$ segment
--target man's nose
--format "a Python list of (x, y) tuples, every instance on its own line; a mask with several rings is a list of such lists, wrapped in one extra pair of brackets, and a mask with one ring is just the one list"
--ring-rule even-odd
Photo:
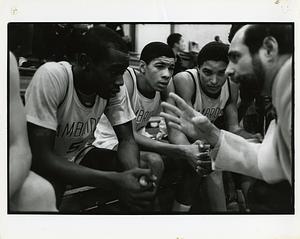
[(225, 75), (228, 77), (233, 77), (234, 75), (234, 70), (231, 62), (230, 61), (228, 65), (227, 66), (227, 67), (225, 71)]
[(217, 75), (215, 74), (214, 73), (211, 77), (210, 82), (215, 85), (216, 83), (217, 85), (218, 80), (217, 79)]
[(124, 82), (122, 74), (121, 76), (118, 76), (115, 82), (115, 85), (121, 86), (125, 83)]
[(165, 78), (170, 78), (171, 76), (171, 71), (167, 68), (163, 70), (163, 72), (162, 77)]

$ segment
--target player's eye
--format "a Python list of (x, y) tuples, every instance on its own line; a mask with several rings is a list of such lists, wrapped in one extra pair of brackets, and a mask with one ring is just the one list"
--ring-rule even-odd
[(112, 68), (109, 70), (110, 74), (115, 76), (118, 75), (123, 75), (126, 69), (125, 69), (122, 67), (118, 68)]
[(218, 76), (223, 76), (225, 73), (225, 69), (221, 71), (218, 71)]
[(166, 66), (162, 64), (158, 64), (154, 66), (159, 69), (162, 69)]
[(203, 69), (202, 72), (207, 76), (211, 76), (212, 75), (212, 71), (207, 69)]
[(170, 72), (171, 71), (174, 71), (175, 67), (175, 65), (174, 67), (173, 65), (169, 67)]

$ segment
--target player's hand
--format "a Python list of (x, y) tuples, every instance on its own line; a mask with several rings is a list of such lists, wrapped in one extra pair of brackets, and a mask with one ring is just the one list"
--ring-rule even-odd
[(175, 152), (177, 153), (174, 156), (174, 158), (177, 158), (181, 160), (187, 160), (188, 163), (196, 170), (197, 162), (200, 158), (200, 153), (198, 145), (178, 145), (178, 148), (180, 153)]
[[(135, 211), (144, 211), (152, 202), (155, 195), (155, 191), (153, 187), (155, 183), (156, 179), (152, 174), (150, 169), (135, 168), (130, 170), (119, 173), (117, 181), (118, 188), (117, 188), (120, 199), (130, 210)], [(145, 178), (143, 179), (148, 182), (146, 184), (141, 183), (141, 178)]]
[(210, 145), (209, 144), (205, 144), (203, 141), (199, 140), (198, 140), (194, 142), (194, 145), (197, 145), (199, 152), (199, 157), (196, 163), (195, 171), (202, 177), (206, 177), (207, 176), (213, 171), (212, 168), (212, 161), (209, 153), (210, 147)]
[(168, 96), (174, 100), (177, 106), (175, 106), (169, 103), (164, 102), (160, 105), (162, 105), (166, 112), (162, 112), (159, 114), (168, 121), (168, 125), (171, 127), (181, 131), (186, 135), (191, 138), (195, 140), (199, 139), (203, 139), (213, 146), (217, 143), (220, 134), (220, 130), (213, 125), (207, 117), (196, 111), (190, 106), (181, 98), (177, 95), (171, 92)]

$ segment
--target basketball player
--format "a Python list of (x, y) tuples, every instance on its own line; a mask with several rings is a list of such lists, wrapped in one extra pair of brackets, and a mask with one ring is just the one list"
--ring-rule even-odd
[[(162, 115), (169, 120), (169, 125), (183, 132), (193, 139), (204, 138), (213, 148), (211, 155), (216, 169), (231, 171), (251, 176), (265, 181), (269, 183), (279, 182), (285, 180), (292, 184), (292, 142), (292, 106), (291, 102), (292, 84), (292, 61), (294, 46), (293, 26), (290, 24), (254, 24), (241, 27), (234, 35), (229, 50), (229, 56), (230, 62), (225, 72), (230, 75), (233, 81), (238, 82), (254, 89), (261, 94), (272, 96), (272, 102), (278, 118), (271, 121), (263, 141), (261, 144), (257, 144), (249, 142), (238, 136), (217, 128), (209, 121), (207, 117), (196, 111), (191, 107), (181, 98), (174, 94), (169, 95), (176, 103), (177, 107), (166, 103), (163, 106), (170, 111), (169, 113), (162, 113)], [(175, 115), (169, 114), (171, 112)]]
[[(127, 88), (132, 107), (137, 118), (133, 121), (134, 137), (141, 151), (141, 162), (147, 162), (152, 161), (152, 166), (151, 171), (158, 177), (158, 183), (162, 175), (164, 166), (161, 155), (165, 155), (173, 159), (185, 159), (191, 161), (195, 161), (199, 156), (199, 150), (197, 145), (175, 145), (155, 140), (146, 136), (145, 132), (145, 128), (151, 116), (159, 114), (161, 100), (165, 100), (166, 94), (166, 90), (173, 73), (175, 61), (175, 56), (171, 49), (167, 44), (160, 42), (151, 42), (144, 47), (141, 53), (140, 59), (139, 70), (128, 67), (123, 76), (126, 87)], [(102, 116), (95, 132), (95, 141), (93, 145), (100, 148), (118, 149), (118, 140), (106, 117)]]
[[(122, 202), (129, 210), (139, 211), (148, 206), (154, 195), (153, 184), (155, 178), (148, 169), (141, 169), (139, 163), (139, 152), (132, 133), (132, 121), (135, 116), (131, 108), (126, 89), (123, 85), (122, 75), (128, 66), (128, 56), (126, 46), (121, 37), (111, 30), (104, 27), (96, 27), (82, 35), (78, 49), (77, 61), (72, 65), (68, 62), (56, 62), (46, 63), (37, 70), (26, 92), (25, 99), (30, 143), (32, 148), (34, 169), (49, 179), (55, 187), (57, 199), (61, 199), (66, 184), (95, 186), (116, 192)], [(91, 150), (86, 154), (85, 147), (93, 142), (93, 133), (97, 123), (104, 112), (115, 130), (119, 143), (118, 152), (108, 150), (98, 149)], [(143, 176), (148, 183), (141, 184), (139, 179)]]
[(36, 211), (57, 211), (55, 204), (55, 194), (53, 188), (49, 182), (30, 170), (31, 162), (31, 151), (29, 146), (27, 133), (25, 113), (23, 105), (20, 96), (19, 83), (20, 85), (19, 74), (17, 66), (17, 62), (13, 54), (9, 53), (9, 81), (10, 85), (9, 98), (10, 99), (9, 104), (9, 210), (13, 212)]
[[(210, 42), (203, 47), (199, 52), (197, 61), (198, 65), (196, 68), (187, 70), (174, 76), (173, 85), (174, 89), (169, 89), (180, 96), (194, 109), (204, 115), (219, 128), (225, 128), (234, 133), (239, 134), (247, 138), (251, 138), (254, 136), (248, 133), (238, 126), (237, 112), (238, 86), (228, 80), (225, 72), (228, 62), (227, 53), (229, 48), (226, 44), (219, 42)], [(212, 172), (209, 176), (202, 180), (207, 191), (211, 209), (213, 211), (226, 211), (226, 203), (222, 176), (222, 172)], [(171, 142), (175, 144), (189, 144), (194, 142), (188, 136), (175, 129), (169, 128), (169, 137)], [(180, 207), (189, 209), (191, 202), (186, 193), (181, 196), (178, 197)], [(190, 187), (195, 184), (192, 173), (186, 173), (187, 178), (182, 188)]]

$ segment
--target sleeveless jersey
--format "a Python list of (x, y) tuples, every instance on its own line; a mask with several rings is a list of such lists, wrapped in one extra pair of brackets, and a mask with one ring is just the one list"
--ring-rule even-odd
[[(126, 122), (135, 117), (129, 105), (128, 96), (126, 100), (126, 91), (125, 87), (121, 87), (120, 92), (108, 101), (96, 95), (95, 104), (91, 107), (86, 107), (80, 101), (75, 90), (71, 65), (67, 62), (61, 62), (59, 63), (46, 63), (41, 72), (36, 78), (34, 77), (26, 92), (26, 107), (27, 121), (37, 125), (52, 129), (56, 131), (54, 150), (56, 154), (70, 161), (74, 161), (76, 156), (84, 149), (87, 144), (91, 144), (94, 140), (93, 133), (101, 116), (105, 111), (112, 123), (121, 124), (120, 115), (124, 115), (122, 121)], [(47, 82), (55, 82), (51, 87), (56, 96), (51, 98), (51, 90), (46, 94), (40, 92), (50, 87)], [(57, 108), (52, 103), (53, 100), (60, 101)], [(64, 97), (57, 100), (59, 95)], [(36, 101), (42, 101), (42, 103), (36, 103)], [(115, 111), (120, 108), (120, 112)]]
[(224, 115), (224, 109), (227, 103), (230, 98), (230, 91), (229, 80), (226, 80), (225, 84), (222, 87), (221, 92), (218, 98), (215, 99), (210, 97), (205, 94), (201, 88), (200, 83), (199, 74), (197, 69), (190, 69), (186, 71), (192, 78), (194, 82), (195, 88), (195, 93), (193, 99), (193, 108), (197, 111), (201, 113), (210, 119), (211, 122), (216, 122), (216, 120)]
[[(128, 67), (127, 70), (130, 74), (132, 80), (133, 86), (133, 91), (130, 99), (132, 108), (135, 113), (136, 117), (135, 128), (140, 134), (144, 134), (144, 129), (148, 122), (151, 116), (155, 115), (158, 111), (160, 106), (160, 92), (157, 91), (154, 98), (150, 99), (145, 97), (138, 91), (137, 82), (137, 78), (135, 70), (132, 68)], [(95, 139), (93, 145), (100, 148), (104, 148), (113, 149), (118, 143), (117, 138), (113, 130), (106, 117), (103, 115), (100, 120), (98, 124), (94, 135)]]

